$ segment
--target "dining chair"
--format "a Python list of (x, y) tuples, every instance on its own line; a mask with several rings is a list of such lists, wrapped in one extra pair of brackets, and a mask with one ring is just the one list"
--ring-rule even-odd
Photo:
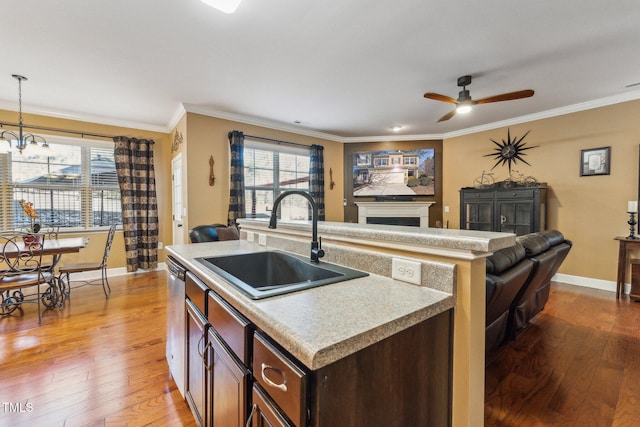
[[(101, 282), (106, 298), (108, 298), (111, 291), (107, 275), (107, 261), (112, 244), (116, 229), (116, 224), (110, 226), (107, 236), (103, 257), (100, 261), (92, 262), (71, 263), (60, 266), (58, 270), (59, 273), (58, 278), (60, 285), (66, 297), (70, 297), (71, 285), (70, 274), (77, 273), (101, 270)], [(79, 280), (73, 282), (82, 282), (78, 287), (94, 284), (97, 280)]]
[[(9, 315), (26, 303), (36, 303), (38, 307), (38, 324), (42, 322), (41, 304), (48, 308), (53, 308), (58, 305), (61, 299), (60, 291), (55, 282), (55, 277), (52, 272), (42, 268), (42, 257), (46, 236), (41, 234), (38, 243), (25, 244), (24, 238), (28, 233), (14, 232), (0, 233), (0, 316), (4, 317)], [(36, 287), (36, 294), (25, 294), (24, 288)], [(42, 293), (41, 285), (49, 285)]]

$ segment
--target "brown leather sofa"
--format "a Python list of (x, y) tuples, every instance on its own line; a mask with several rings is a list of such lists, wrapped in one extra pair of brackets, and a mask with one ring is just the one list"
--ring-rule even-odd
[(496, 350), (506, 339), (515, 339), (518, 332), (526, 327), (531, 319), (543, 309), (549, 297), (550, 282), (567, 255), (572, 245), (558, 230), (548, 230), (517, 237), (517, 245), (497, 251), (486, 259), (486, 353)]

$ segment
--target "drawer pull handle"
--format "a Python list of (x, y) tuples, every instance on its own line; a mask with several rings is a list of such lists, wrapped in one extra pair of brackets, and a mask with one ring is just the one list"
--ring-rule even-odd
[(265, 370), (270, 369), (282, 373), (280, 370), (264, 363), (262, 363), (261, 366), (261, 376), (264, 381), (270, 386), (281, 390), (286, 393), (287, 389), (286, 380), (281, 384), (277, 384), (272, 381), (265, 375)]

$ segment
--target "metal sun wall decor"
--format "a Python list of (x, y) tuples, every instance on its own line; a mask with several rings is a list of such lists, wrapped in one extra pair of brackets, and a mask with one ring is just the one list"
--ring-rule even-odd
[(511, 140), (510, 131), (508, 128), (508, 133), (507, 140), (502, 139), (500, 143), (492, 139), (490, 140), (498, 147), (494, 149), (494, 153), (484, 155), (484, 157), (488, 157), (492, 156), (497, 160), (491, 170), (500, 165), (507, 163), (510, 175), (511, 171), (512, 162), (514, 165), (519, 161), (531, 166), (527, 161), (522, 158), (522, 156), (526, 155), (523, 151), (538, 147), (538, 146), (525, 147), (524, 138), (529, 134), (530, 130), (525, 133), (521, 138), (515, 137)]

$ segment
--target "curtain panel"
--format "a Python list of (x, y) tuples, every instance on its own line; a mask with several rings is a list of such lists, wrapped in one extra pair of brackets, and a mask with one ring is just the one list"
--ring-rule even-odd
[(322, 145), (311, 145), (310, 153), (309, 190), (311, 196), (317, 204), (318, 210), (318, 220), (323, 221), (325, 220), (325, 205), (324, 182), (324, 161), (323, 152), (324, 148)]
[(240, 218), (245, 218), (246, 214), (245, 201), (244, 161), (244, 134), (239, 131), (233, 131), (228, 134), (230, 146), (230, 192), (228, 218), (228, 226), (236, 226), (236, 220)]
[(123, 228), (126, 256), (127, 272), (135, 272), (138, 268), (147, 269), (153, 269), (157, 267), (158, 261), (157, 253), (158, 239), (158, 212), (155, 181), (153, 146), (155, 141), (118, 136), (114, 138), (115, 148), (115, 162), (121, 194)]

